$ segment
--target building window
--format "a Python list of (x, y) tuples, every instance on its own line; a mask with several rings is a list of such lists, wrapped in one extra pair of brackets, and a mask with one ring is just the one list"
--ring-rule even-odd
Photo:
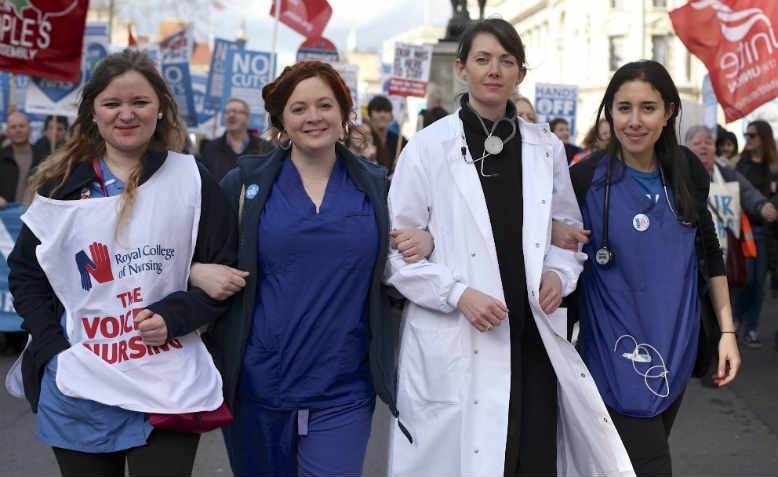
[(653, 0), (653, 7), (661, 8), (665, 8), (667, 7), (667, 3), (666, 0)]
[(670, 70), (670, 52), (672, 35), (654, 35), (651, 37), (652, 41), (652, 59), (663, 65), (666, 69)]
[(615, 9), (624, 9), (625, 7), (625, 0), (611, 0), (611, 7)]
[(610, 71), (615, 71), (625, 63), (625, 36), (611, 36), (609, 39), (609, 67)]

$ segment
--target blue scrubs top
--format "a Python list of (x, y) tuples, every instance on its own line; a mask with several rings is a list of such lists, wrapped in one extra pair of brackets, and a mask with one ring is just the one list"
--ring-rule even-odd
[(676, 219), (668, 204), (674, 200), (668, 186), (668, 199), (662, 190), (658, 203), (647, 196), (646, 190), (628, 174), (623, 174), (624, 163), (616, 161), (613, 169), (609, 211), (609, 245), (615, 254), (614, 262), (606, 268), (597, 264), (593, 257), (602, 243), (604, 187), (607, 160), (603, 160), (596, 170), (582, 209), (584, 227), (592, 231), (591, 240), (582, 249), (589, 257), (584, 267), (583, 294), (586, 319), (581, 326), (581, 353), (606, 404), (621, 414), (637, 417), (653, 417), (664, 411), (681, 393), (689, 380), (695, 362), (699, 327), (699, 300), (697, 292), (697, 260), (695, 250), (696, 227), (684, 225)]
[(659, 169), (649, 172), (640, 171), (628, 166), (625, 167), (630, 175), (644, 191), (649, 198), (653, 200), (654, 203), (658, 202), (663, 190)]
[(240, 391), (267, 409), (282, 410), (326, 408), (373, 397), (368, 360), (367, 296), (378, 251), (378, 228), (373, 207), (366, 196), (350, 179), (342, 159), (338, 158), (334, 166), (318, 213), (306, 192), (296, 168), (291, 160), (285, 160), (269, 194), (260, 218), (258, 247), (260, 271), (252, 328), (243, 361)]
[[(108, 453), (145, 445), (148, 437), (153, 428), (148, 422), (147, 414), (106, 405), (95, 401), (69, 397), (61, 393), (56, 384), (57, 356), (54, 356), (46, 365), (42, 379), (37, 418), (36, 437), (42, 442), (51, 446), (88, 453)], [(118, 195), (123, 191), (124, 183), (114, 176), (101, 159), (100, 164), (108, 196)], [(89, 186), (90, 198), (105, 197), (100, 184), (96, 182)], [(61, 325), (66, 336), (66, 314), (61, 316)]]

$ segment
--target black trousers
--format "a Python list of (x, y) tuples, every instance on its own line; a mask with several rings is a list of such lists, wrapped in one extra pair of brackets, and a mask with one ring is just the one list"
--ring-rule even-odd
[(504, 472), (505, 476), (556, 476), (557, 396), (557, 379), (530, 311), (525, 326), (520, 336), (512, 336), (511, 343), (512, 353), (512, 371), (508, 426)]
[(158, 476), (190, 476), (192, 471), (200, 434), (178, 432), (156, 428), (151, 433), (146, 445), (110, 453), (88, 453), (52, 447), (63, 477), (79, 476), (90, 477), (125, 477), (125, 459), (129, 469), (129, 475), (133, 477)]
[(682, 402), (683, 393), (663, 413), (651, 418), (645, 418), (625, 416), (608, 407), (611, 418), (619, 434), (629, 456), (634, 470), (638, 477), (670, 477), (672, 473), (672, 464), (668, 441), (672, 426)]

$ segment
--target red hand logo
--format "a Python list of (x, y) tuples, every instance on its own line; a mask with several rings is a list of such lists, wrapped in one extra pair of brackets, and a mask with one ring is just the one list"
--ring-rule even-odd
[(95, 242), (89, 246), (92, 259), (97, 268), (93, 268), (90, 264), (86, 265), (87, 270), (92, 277), (96, 279), (99, 283), (103, 283), (111, 281), (114, 279), (112, 272), (109, 253), (106, 245)]

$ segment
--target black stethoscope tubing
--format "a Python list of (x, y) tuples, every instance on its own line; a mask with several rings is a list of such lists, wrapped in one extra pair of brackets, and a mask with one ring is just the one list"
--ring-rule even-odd
[[(600, 265), (604, 267), (612, 264), (615, 258), (615, 252), (609, 247), (608, 238), (608, 227), (609, 197), (611, 182), (613, 159), (609, 157), (606, 173), (606, 180), (604, 197), (602, 239), (601, 247), (595, 252), (595, 261)], [(657, 167), (659, 171), (665, 198), (670, 209), (676, 219), (678, 220), (678, 216), (669, 198), (664, 172), (659, 161), (657, 159)], [(685, 225), (691, 225), (685, 222), (681, 223)]]

